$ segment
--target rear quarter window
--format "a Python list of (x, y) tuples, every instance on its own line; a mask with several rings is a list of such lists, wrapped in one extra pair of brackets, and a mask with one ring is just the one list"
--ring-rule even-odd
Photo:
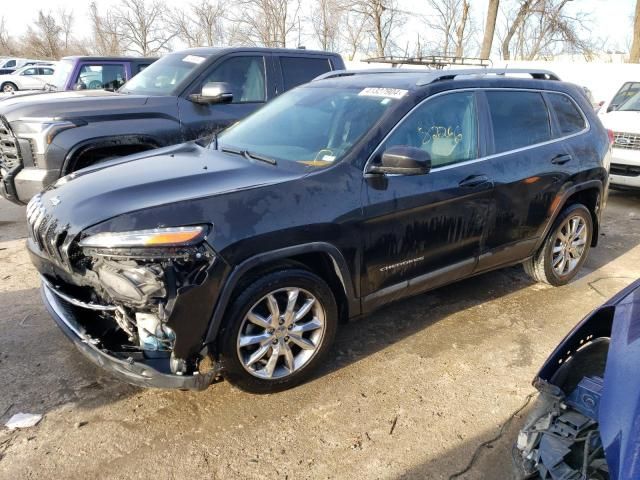
[(580, 132), (586, 128), (586, 123), (582, 114), (574, 102), (568, 96), (556, 93), (548, 93), (547, 96), (551, 107), (554, 111), (558, 122), (559, 136), (565, 136)]
[(548, 110), (541, 94), (537, 92), (515, 91), (487, 91), (486, 94), (490, 109), (490, 115), (492, 120), (494, 136), (495, 153), (499, 153), (517, 149), (551, 140), (551, 133)]
[(285, 89), (288, 90), (297, 86), (308, 82), (318, 76), (331, 70), (331, 67), (328, 58), (292, 57), (280, 57), (280, 62), (282, 70), (284, 85)]

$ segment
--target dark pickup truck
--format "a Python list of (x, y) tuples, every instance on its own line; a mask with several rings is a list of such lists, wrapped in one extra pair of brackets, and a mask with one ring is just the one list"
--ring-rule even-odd
[(22, 204), (62, 176), (109, 158), (127, 155), (155, 148), (208, 137), (244, 117), (283, 92), (304, 83), (325, 72), (345, 69), (342, 58), (338, 54), (298, 49), (233, 48), (199, 48), (185, 50), (164, 56), (130, 80), (116, 92), (91, 89), (12, 98), (0, 103), (0, 193), (11, 202)]

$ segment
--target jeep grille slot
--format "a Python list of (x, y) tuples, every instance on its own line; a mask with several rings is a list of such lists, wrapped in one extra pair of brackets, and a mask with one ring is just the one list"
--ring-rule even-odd
[(614, 132), (614, 147), (617, 148), (636, 150), (640, 150), (640, 135), (638, 134), (619, 132)]
[(38, 245), (39, 249), (45, 253), (52, 259), (62, 264), (68, 264), (66, 257), (60, 249), (66, 237), (67, 233), (65, 229), (59, 229), (59, 223), (51, 214), (47, 213), (41, 198), (41, 194), (37, 194), (29, 203), (27, 207), (27, 220), (29, 228), (29, 233), (34, 242)]
[(0, 117), (0, 168), (8, 171), (12, 170), (21, 164), (21, 158), (17, 140), (10, 129), (6, 121), (3, 117)]

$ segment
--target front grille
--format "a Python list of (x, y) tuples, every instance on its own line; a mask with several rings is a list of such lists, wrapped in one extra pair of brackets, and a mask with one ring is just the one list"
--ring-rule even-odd
[(21, 164), (21, 157), (17, 140), (13, 134), (4, 118), (0, 117), (0, 167), (8, 171), (10, 171)]
[(640, 176), (640, 166), (633, 166), (629, 165), (617, 164), (612, 163), (610, 167), (610, 173), (616, 175), (635, 177)]
[(67, 249), (63, 248), (67, 235), (66, 228), (61, 228), (55, 217), (48, 213), (42, 200), (41, 194), (36, 194), (29, 203), (27, 207), (27, 220), (29, 228), (29, 234), (33, 240), (43, 252), (47, 253), (50, 258), (57, 261), (61, 264), (69, 265), (69, 261)]
[(640, 150), (640, 134), (627, 133), (619, 132), (614, 132), (614, 147), (617, 148), (627, 149), (634, 150)]

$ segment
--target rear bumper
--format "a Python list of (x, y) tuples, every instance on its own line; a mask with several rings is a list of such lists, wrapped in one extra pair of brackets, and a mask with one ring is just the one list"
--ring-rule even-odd
[(213, 371), (206, 374), (178, 375), (164, 373), (147, 364), (140, 362), (135, 362), (132, 358), (126, 359), (117, 358), (98, 347), (98, 341), (90, 337), (76, 320), (74, 313), (69, 304), (50, 287), (44, 281), (41, 288), (43, 300), (46, 307), (56, 323), (64, 333), (74, 344), (79, 351), (92, 362), (120, 380), (133, 385), (147, 388), (151, 387), (167, 389), (177, 389), (200, 390), (206, 389), (213, 381), (217, 373)]

